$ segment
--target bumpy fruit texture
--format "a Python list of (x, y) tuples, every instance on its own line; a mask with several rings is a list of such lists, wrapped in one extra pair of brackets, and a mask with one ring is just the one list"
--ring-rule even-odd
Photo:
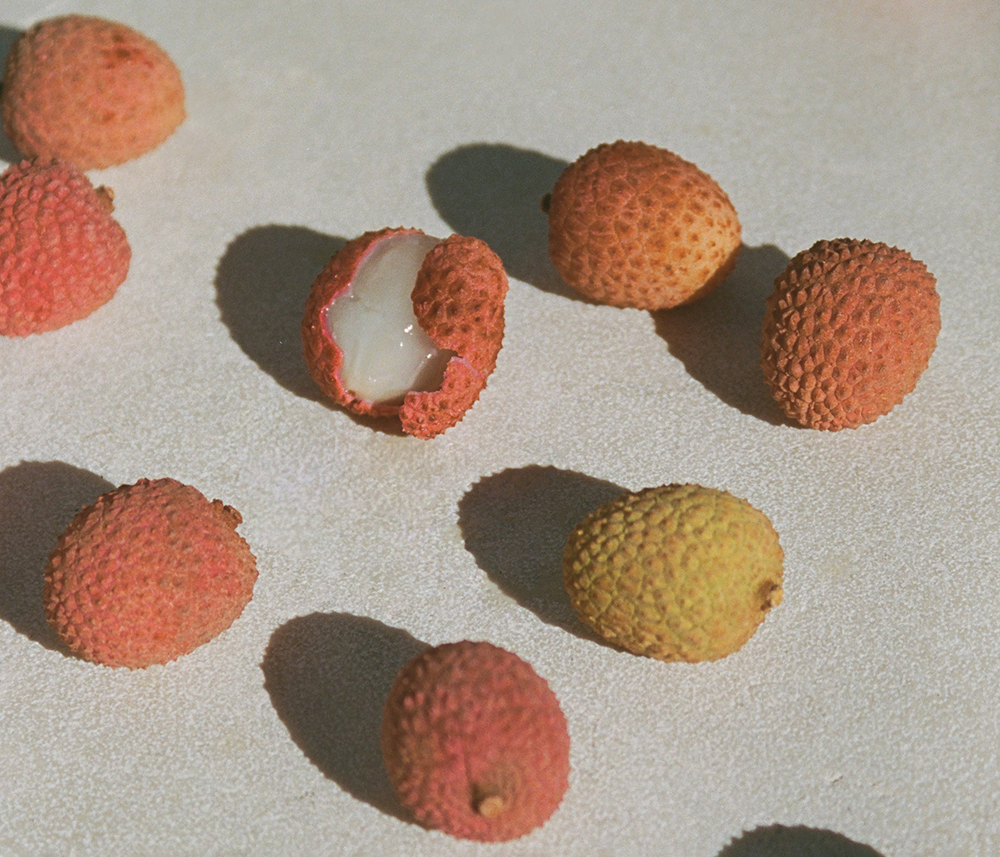
[(152, 40), (120, 23), (79, 15), (67, 15), (36, 23), (16, 41), (6, 61), (0, 105), (5, 132), (25, 156), (53, 157), (74, 163), (80, 169), (87, 170), (122, 163), (155, 148), (169, 136), (184, 119), (184, 92), (179, 71), (167, 54)]
[(819, 242), (795, 256), (775, 282), (775, 289), (768, 299), (762, 337), (762, 366), (767, 384), (785, 414), (803, 426), (831, 431), (870, 423), (896, 406), (914, 387), (930, 360), (940, 328), (939, 300), (933, 276), (904, 250), (865, 240), (839, 239)]
[(727, 195), (710, 176), (672, 152), (645, 143), (620, 141), (595, 147), (569, 166), (558, 180), (549, 198), (543, 202), (549, 217), (549, 254), (563, 280), (583, 295), (599, 303), (650, 310), (665, 309), (694, 301), (716, 288), (734, 268), (741, 241), (741, 229), (737, 214)]
[(98, 664), (136, 668), (167, 663), (209, 641), (231, 625), (251, 599), (257, 573), (254, 555), (236, 530), (242, 519), (237, 511), (217, 500), (209, 502), (198, 490), (171, 479), (145, 480), (109, 492), (76, 515), (60, 538), (48, 561), (44, 590), (45, 611), (50, 622), (71, 653)]
[(47, 160), (34, 160), (10, 166), (0, 177), (0, 335), (21, 336), (52, 330), (84, 318), (109, 300), (127, 275), (131, 253), (123, 228), (112, 218), (112, 192), (102, 187), (95, 190), (84, 174), (68, 164)]
[(669, 661), (717, 660), (741, 648), (782, 597), (783, 553), (773, 526), (763, 513), (727, 492), (694, 485), (669, 485), (626, 494), (593, 511), (572, 533), (563, 552), (564, 586), (582, 620), (605, 639), (633, 653)]
[(496, 364), (503, 337), (507, 279), (500, 258), (480, 239), (458, 236), (440, 240), (413, 229), (396, 228), (366, 233), (342, 247), (318, 276), (307, 301), (302, 326), (304, 353), (311, 375), (324, 394), (354, 413), (375, 416), (399, 416), (404, 432), (423, 438), (434, 437), (459, 422), (478, 398)]
[(569, 739), (566, 720), (550, 686), (522, 658), (488, 643), (467, 641), (430, 648), (409, 662), (398, 676), (385, 704), (381, 740), (386, 769), (400, 800), (419, 823), (460, 838), (501, 842), (523, 836), (543, 824), (559, 806), (569, 781)]

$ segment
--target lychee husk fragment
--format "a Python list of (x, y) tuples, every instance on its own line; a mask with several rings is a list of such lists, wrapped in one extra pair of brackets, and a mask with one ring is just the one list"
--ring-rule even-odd
[(257, 575), (256, 562), (246, 542), (235, 530), (242, 520), (239, 512), (218, 500), (209, 501), (196, 489), (171, 479), (142, 480), (107, 493), (76, 515), (59, 538), (46, 567), (43, 601), (48, 620), (70, 652), (90, 662), (115, 667), (139, 668), (167, 663), (210, 641), (232, 624), (251, 599)]
[(711, 661), (727, 656), (744, 646), (782, 596), (783, 554), (777, 535), (768, 517), (745, 501), (725, 491), (699, 486), (674, 484), (622, 495), (592, 512), (570, 535), (563, 554), (563, 577), (570, 599), (581, 619), (604, 639), (631, 652), (666, 661)]
[(360, 416), (398, 416), (404, 432), (422, 438), (434, 437), (459, 422), (478, 398), (496, 364), (503, 337), (507, 278), (499, 257), (480, 239), (456, 235), (440, 241), (415, 229), (391, 228), (367, 233), (346, 244), (329, 262), (312, 286), (302, 322), (304, 356), (312, 377), (325, 395)]
[(741, 225), (728, 195), (707, 173), (668, 150), (645, 143), (621, 141), (596, 146), (567, 167), (542, 205), (549, 218), (549, 253), (554, 266), (565, 281), (584, 296), (599, 303), (650, 310), (666, 309), (695, 301), (715, 289), (734, 268), (741, 243)]
[(132, 254), (124, 230), (111, 215), (113, 194), (106, 187), (94, 188), (84, 174), (68, 163), (37, 158), (12, 165), (0, 175), (0, 335), (20, 337), (56, 329), (86, 317), (110, 300), (126, 277)]
[(888, 413), (914, 389), (934, 350), (941, 323), (936, 281), (924, 265), (905, 251), (879, 242), (846, 238), (819, 242), (791, 259), (767, 301), (761, 348), (763, 374), (775, 400), (788, 417), (806, 427), (828, 430), (860, 427)]
[(0, 101), (4, 129), (18, 150), (28, 157), (59, 158), (83, 170), (103, 168), (132, 159), (160, 145), (185, 118), (184, 92), (179, 71), (168, 55), (154, 41), (124, 24), (91, 16), (72, 14), (39, 21), (16, 40), (5, 63)]
[(381, 741), (386, 770), (401, 802), (420, 824), (460, 838), (499, 842), (521, 837), (545, 823), (560, 804), (569, 780), (569, 738), (566, 719), (552, 690), (526, 661), (490, 643), (465, 641), (430, 648), (411, 660), (398, 675), (384, 706)]

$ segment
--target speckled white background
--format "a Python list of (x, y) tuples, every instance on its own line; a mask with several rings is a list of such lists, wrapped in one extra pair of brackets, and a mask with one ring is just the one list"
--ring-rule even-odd
[[(126, 21), (162, 43), (183, 71), (189, 118), (164, 146), (138, 160), (90, 176), (111, 186), (134, 252), (131, 273), (113, 301), (88, 319), (56, 332), (0, 345), (0, 855), (684, 855), (688, 857), (782, 857), (789, 846), (837, 857), (993, 857), (1000, 852), (1000, 402), (996, 249), (1000, 235), (1000, 9), (993, 0), (566, 2), (40, 2), (6, 0), (0, 13), (0, 49), (35, 19), (73, 10)], [(320, 401), (301, 362), (297, 324), (310, 280), (343, 241), (371, 228), (400, 224), (481, 236), (500, 253), (511, 277), (505, 346), (483, 398), (457, 428), (428, 443), (371, 427)], [(616, 491), (690, 480), (745, 496), (774, 520), (786, 552), (785, 600), (743, 650), (715, 665), (668, 665), (613, 651), (582, 634), (559, 587), (558, 553), (572, 523)], [(73, 512), (117, 484), (168, 474), (238, 508), (261, 571), (253, 602), (226, 634), (176, 663), (135, 673), (96, 667), (65, 656), (45, 627), (38, 600), (46, 554)], [(381, 702), (398, 667), (422, 645), (485, 638), (527, 658), (560, 696), (572, 733), (572, 782), (561, 809), (534, 835), (497, 847), (460, 842), (404, 821), (381, 769), (376, 738)], [(943, 322), (938, 348), (916, 391), (890, 415), (856, 432), (817, 433), (782, 424), (755, 365), (763, 298), (788, 258), (818, 239), (850, 235), (904, 246), (938, 276)], [(698, 163), (728, 191), (743, 220), (745, 248), (733, 277), (702, 303), (661, 316), (589, 305), (567, 293), (548, 262), (539, 200), (565, 165), (598, 141), (644, 138)]]

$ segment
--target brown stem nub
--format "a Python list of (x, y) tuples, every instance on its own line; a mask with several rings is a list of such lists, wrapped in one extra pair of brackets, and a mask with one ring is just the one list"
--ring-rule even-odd
[(113, 212), (114, 208), (113, 199), (114, 201), (114, 193), (112, 189), (103, 185), (96, 188), (96, 193), (102, 207), (109, 213)]
[(490, 794), (483, 797), (478, 800), (475, 806), (476, 812), (480, 815), (488, 819), (493, 819), (500, 815), (505, 809), (505, 803), (502, 796)]

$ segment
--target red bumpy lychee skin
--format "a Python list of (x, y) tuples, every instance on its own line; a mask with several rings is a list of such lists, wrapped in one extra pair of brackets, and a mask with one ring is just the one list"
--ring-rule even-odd
[(362, 398), (344, 385), (339, 372), (344, 357), (326, 325), (325, 314), (331, 303), (349, 289), (359, 266), (379, 242), (399, 234), (420, 233), (420, 229), (390, 228), (366, 233), (345, 245), (328, 263), (314, 283), (306, 305), (302, 326), (304, 356), (311, 375), (324, 394), (355, 414), (375, 416), (398, 416), (405, 433), (428, 440), (459, 422), (478, 398), (495, 366), (504, 335), (504, 302), (509, 284), (501, 260), (481, 239), (452, 235), (432, 248), (423, 261), (411, 295), (415, 318), (437, 348), (455, 352), (447, 365), (441, 387), (432, 391), (407, 393), (401, 405), (376, 404)]
[(19, 151), (28, 156), (55, 157), (69, 162), (84, 170), (102, 168), (135, 158), (161, 144), (184, 119), (184, 91), (178, 69), (166, 53), (151, 39), (120, 23), (75, 14), (45, 20), (32, 26), (16, 41), (6, 61), (0, 98), (4, 129)]
[(112, 192), (102, 187), (95, 190), (85, 175), (71, 165), (54, 161), (34, 160), (10, 166), (0, 177), (0, 335), (23, 336), (55, 329), (84, 318), (108, 301), (125, 279), (132, 254), (123, 229), (112, 217)]
[(198, 490), (171, 479), (143, 480), (111, 491), (77, 514), (57, 542), (46, 569), (44, 601), (47, 617), (68, 650), (88, 661), (109, 666), (139, 668), (170, 662), (214, 638), (233, 623), (250, 600), (257, 575), (255, 558), (235, 528), (241, 523), (240, 513), (218, 500), (209, 502)]
[(420, 824), (462, 838), (486, 841), (504, 841), (523, 836), (543, 824), (559, 806), (569, 780), (569, 739), (566, 721), (554, 693), (529, 664), (513, 654), (488, 643), (464, 641), (432, 648), (415, 657), (399, 674), (385, 704), (381, 740), (386, 769), (401, 802)]
[(774, 398), (788, 417), (804, 426), (834, 431), (870, 423), (888, 412), (913, 390), (932, 354), (940, 328), (939, 300), (933, 275), (906, 251), (868, 240), (840, 239), (818, 242), (793, 258), (778, 279), (767, 304), (762, 341), (762, 368)]
[(549, 254), (561, 277), (582, 295), (601, 304), (650, 310), (666, 309), (695, 301), (715, 289), (734, 268), (741, 243), (741, 228), (735, 209), (725, 192), (707, 173), (668, 150), (641, 142), (620, 141), (595, 147), (567, 167), (542, 205), (549, 218)]

